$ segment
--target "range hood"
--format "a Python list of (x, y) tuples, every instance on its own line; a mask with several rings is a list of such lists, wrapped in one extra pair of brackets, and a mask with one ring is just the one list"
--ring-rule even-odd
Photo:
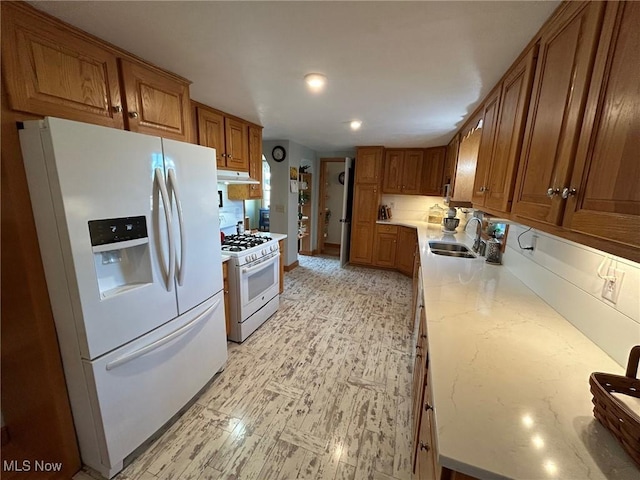
[(259, 184), (260, 182), (250, 177), (248, 172), (235, 171), (225, 170), (217, 170), (217, 180), (219, 183), (230, 184)]

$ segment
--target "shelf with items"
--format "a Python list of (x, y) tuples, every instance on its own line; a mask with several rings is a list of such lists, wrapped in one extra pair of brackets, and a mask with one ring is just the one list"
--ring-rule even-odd
[(312, 255), (311, 240), (311, 178), (311, 174), (307, 173), (300, 173), (299, 177), (298, 210), (298, 253), (305, 255)]

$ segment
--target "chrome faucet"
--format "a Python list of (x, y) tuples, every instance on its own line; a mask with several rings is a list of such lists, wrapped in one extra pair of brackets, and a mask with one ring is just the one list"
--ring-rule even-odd
[(477, 253), (480, 247), (480, 243), (482, 227), (482, 221), (480, 218), (474, 216), (474, 217), (470, 218), (465, 227), (465, 231), (466, 233), (466, 229), (470, 223), (475, 219), (478, 223), (477, 229), (476, 231), (476, 235), (472, 248), (473, 251)]

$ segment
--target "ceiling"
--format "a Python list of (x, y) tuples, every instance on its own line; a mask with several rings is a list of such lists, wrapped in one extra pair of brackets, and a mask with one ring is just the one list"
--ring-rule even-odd
[[(557, 6), (558, 1), (384, 2), (365, 1), (347, 2), (313, 1), (290, 2), (200, 1), (70, 1), (32, 1), (36, 7), (193, 82), (190, 89), (192, 99), (264, 126), (264, 139), (292, 140), (319, 152), (345, 150), (357, 145), (383, 145), (389, 147), (425, 147), (445, 144), (494, 85)], [(324, 92), (314, 95), (305, 89), (304, 74), (317, 71), (329, 77)], [(355, 118), (364, 121), (360, 130), (352, 133), (348, 122)]]

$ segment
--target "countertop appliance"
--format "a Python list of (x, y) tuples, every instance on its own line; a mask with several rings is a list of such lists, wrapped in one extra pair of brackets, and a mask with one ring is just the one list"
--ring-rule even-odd
[(227, 357), (217, 195), (215, 149), (115, 129), (54, 118), (22, 123), (20, 138), (40, 246), (82, 461), (109, 479), (123, 468), (123, 460), (176, 414), (224, 367)]
[(244, 234), (242, 235), (227, 235), (222, 246), (222, 254), (230, 257), (229, 274), (229, 296), (231, 327), (229, 337), (232, 341), (243, 342), (247, 338), (269, 318), (277, 311), (279, 304), (279, 251), (278, 242), (267, 235), (255, 234)]

